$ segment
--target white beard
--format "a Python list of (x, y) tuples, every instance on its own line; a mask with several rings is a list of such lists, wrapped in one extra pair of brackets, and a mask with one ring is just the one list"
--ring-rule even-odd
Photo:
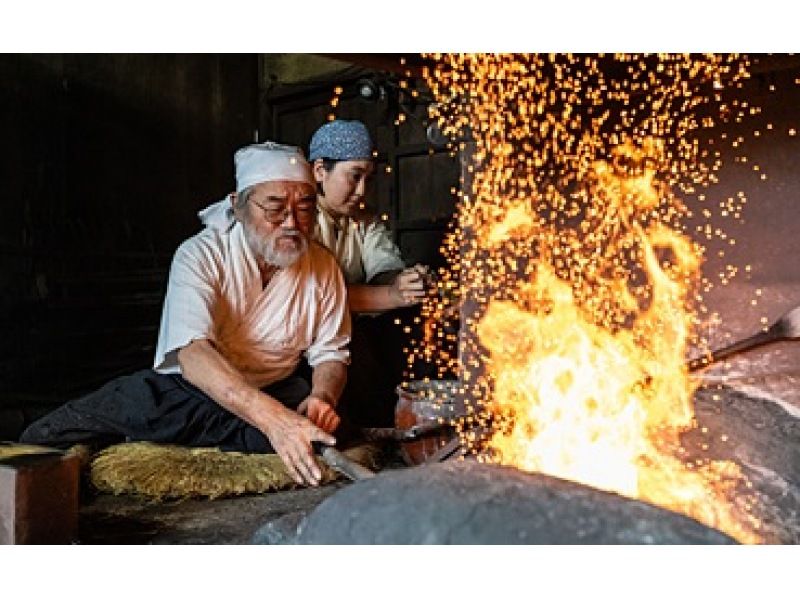
[[(291, 267), (308, 249), (308, 242), (305, 236), (297, 230), (289, 231), (277, 230), (265, 237), (258, 237), (248, 225), (244, 226), (245, 237), (252, 250), (268, 264), (281, 268)], [(297, 246), (289, 249), (280, 247), (278, 243), (283, 237), (297, 240)]]

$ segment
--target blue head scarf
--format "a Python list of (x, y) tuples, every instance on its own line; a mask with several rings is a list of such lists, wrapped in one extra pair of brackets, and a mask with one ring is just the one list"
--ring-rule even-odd
[(373, 144), (366, 126), (362, 122), (354, 120), (335, 120), (322, 125), (312, 136), (309, 149), (309, 162), (322, 158), (337, 160), (371, 160), (373, 156)]

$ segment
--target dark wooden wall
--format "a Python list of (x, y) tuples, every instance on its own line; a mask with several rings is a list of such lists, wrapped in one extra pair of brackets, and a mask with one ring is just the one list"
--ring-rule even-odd
[(258, 59), (256, 55), (0, 55), (0, 129), (3, 133), (0, 163), (0, 298), (0, 438), (12, 438), (23, 423), (42, 410), (94, 388), (115, 375), (151, 365), (169, 261), (178, 243), (199, 229), (195, 211), (229, 191), (232, 185), (232, 152), (254, 138), (258, 120)]

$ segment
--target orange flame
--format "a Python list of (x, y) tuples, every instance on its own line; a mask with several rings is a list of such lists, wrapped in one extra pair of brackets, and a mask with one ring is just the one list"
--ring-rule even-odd
[[(652, 208), (658, 201), (650, 171), (635, 177), (615, 176), (605, 162), (595, 164), (596, 180), (638, 246), (652, 292), (650, 304), (626, 327), (613, 331), (598, 325), (575, 300), (571, 286), (556, 275), (546, 261), (542, 259), (520, 302), (491, 301), (477, 328), (478, 337), (490, 354), (486, 365), (494, 384), (492, 407), (499, 419), (509, 423), (495, 432), (489, 443), (500, 462), (594, 486), (686, 513), (711, 526), (720, 528), (743, 540), (754, 541), (758, 538), (739, 520), (741, 516), (726, 496), (742, 475), (734, 463), (711, 463), (689, 470), (679, 456), (679, 434), (694, 424), (691, 398), (696, 386), (686, 371), (685, 356), (693, 318), (687, 308), (687, 281), (696, 276), (700, 263), (699, 250), (678, 233), (655, 221), (645, 228), (639, 224), (639, 211)], [(488, 232), (489, 239), (503, 239), (512, 231), (528, 230), (517, 206)], [(600, 281), (614, 291), (616, 307), (625, 310), (637, 305), (637, 299), (618, 278)], [(671, 251), (672, 261), (660, 264), (656, 254)], [(617, 152), (632, 155), (631, 148), (624, 147)]]

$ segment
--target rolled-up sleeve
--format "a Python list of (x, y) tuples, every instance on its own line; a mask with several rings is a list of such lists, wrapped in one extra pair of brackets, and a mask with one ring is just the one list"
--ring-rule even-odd
[(374, 277), (383, 272), (401, 270), (405, 268), (399, 248), (392, 240), (389, 232), (383, 223), (378, 220), (374, 219), (361, 225), (365, 227), (363, 244), (362, 257), (366, 280), (369, 283)]
[(217, 294), (215, 280), (208, 262), (201, 257), (203, 253), (185, 243), (176, 252), (170, 270), (167, 291), (164, 303), (154, 364), (154, 369), (161, 373), (175, 373), (181, 371), (177, 359), (177, 352), (195, 340), (202, 339), (213, 340), (214, 331), (212, 314)]
[(321, 288), (318, 298), (318, 309), (314, 334), (314, 340), (305, 353), (305, 357), (312, 368), (326, 361), (339, 361), (349, 365), (350, 359), (350, 353), (348, 346), (351, 336), (351, 323), (347, 300), (347, 291), (341, 271), (331, 258), (331, 267)]

